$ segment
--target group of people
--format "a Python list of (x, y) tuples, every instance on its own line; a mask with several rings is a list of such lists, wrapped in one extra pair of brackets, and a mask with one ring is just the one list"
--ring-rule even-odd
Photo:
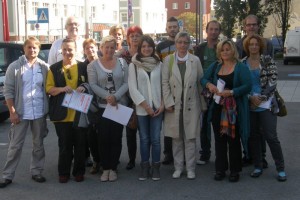
[[(278, 173), (277, 180), (286, 181), (283, 155), (276, 131), (278, 106), (273, 94), (276, 90), (277, 70), (269, 49), (269, 42), (257, 34), (259, 26), (258, 18), (254, 15), (249, 15), (244, 21), (246, 36), (236, 44), (231, 40), (218, 41), (222, 26), (215, 20), (209, 22), (206, 27), (207, 41), (191, 48), (191, 37), (186, 31), (179, 32), (178, 20), (172, 17), (167, 20), (166, 30), (169, 38), (156, 46), (152, 38), (144, 34), (139, 26), (128, 27), (126, 36), (124, 28), (118, 25), (111, 27), (109, 35), (103, 38), (98, 49), (94, 39), (82, 39), (78, 34), (79, 23), (77, 17), (69, 17), (66, 21), (65, 27), (68, 33), (67, 37), (54, 42), (50, 50), (48, 64), (37, 58), (41, 44), (35, 37), (29, 37), (24, 43), (24, 55), (10, 65), (6, 73), (4, 93), (10, 113), (11, 127), (9, 135), (9, 145), (7, 158), (3, 171), (3, 180), (0, 184), (1, 189), (12, 182), (21, 154), (28, 126), (32, 130), (33, 149), (30, 169), (33, 181), (45, 183), (46, 179), (42, 174), (44, 168), (45, 156), (43, 141), (48, 132), (46, 118), (48, 114), (55, 127), (58, 138), (59, 153), (58, 158), (58, 179), (60, 183), (69, 182), (72, 173), (76, 182), (84, 181), (86, 162), (91, 153), (94, 162), (89, 172), (96, 175), (102, 168), (101, 182), (118, 180), (117, 169), (121, 153), (123, 125), (102, 116), (105, 109), (108, 105), (114, 106), (123, 105), (135, 108), (138, 126), (135, 130), (126, 126), (126, 133), (129, 161), (125, 169), (129, 170), (135, 167), (137, 143), (137, 131), (139, 135), (141, 162), (139, 180), (143, 181), (149, 178), (160, 181), (160, 165), (174, 163), (173, 179), (179, 179), (185, 170), (187, 179), (196, 179), (195, 164), (206, 164), (211, 158), (211, 124), (213, 129), (215, 141), (215, 181), (223, 180), (229, 168), (229, 181), (234, 182), (239, 181), (239, 174), (245, 161), (254, 163), (254, 169), (250, 176), (258, 177), (264, 172), (265, 140), (270, 148)], [(91, 94), (93, 98), (88, 114), (62, 106), (65, 94), (74, 92)], [(200, 159), (196, 159), (196, 138), (200, 132)], [(164, 133), (164, 160), (161, 159), (161, 133)], [(127, 36), (128, 49), (122, 48), (122, 40)], [(245, 156), (242, 160), (242, 147)]]

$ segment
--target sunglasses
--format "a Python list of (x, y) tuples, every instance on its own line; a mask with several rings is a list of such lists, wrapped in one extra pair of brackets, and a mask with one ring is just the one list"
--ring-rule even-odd
[(71, 74), (69, 69), (66, 69), (67, 78), (70, 80), (72, 79)]

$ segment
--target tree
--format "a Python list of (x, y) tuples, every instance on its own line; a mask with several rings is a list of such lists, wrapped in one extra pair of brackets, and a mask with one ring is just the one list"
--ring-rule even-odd
[(286, 36), (286, 34), (290, 26), (290, 19), (292, 10), (293, 0), (266, 0), (266, 4), (270, 5), (269, 6), (270, 11), (272, 11), (274, 19), (275, 19), (276, 23), (278, 28), (281, 28), (281, 31), (283, 43), (284, 44)]
[(215, 15), (216, 17), (221, 23), (223, 31), (223, 34), (227, 36), (228, 38), (232, 38), (232, 37), (234, 33), (234, 25), (236, 22), (240, 13), (240, 11), (243, 7), (242, 8), (241, 0), (215, 0), (214, 3)]
[(196, 34), (196, 25), (195, 27), (196, 21), (196, 13), (189, 12), (185, 12), (181, 14), (177, 17), (179, 19), (177, 20), (182, 20), (183, 22), (183, 26), (184, 30), (188, 32), (190, 35), (195, 36)]

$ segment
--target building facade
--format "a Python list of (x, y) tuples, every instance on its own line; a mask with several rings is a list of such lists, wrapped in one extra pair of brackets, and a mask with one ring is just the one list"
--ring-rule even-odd
[[(67, 34), (64, 27), (66, 18), (70, 16), (77, 16), (80, 22), (79, 34), (84, 37), (91, 37), (99, 41), (103, 36), (107, 35), (110, 26), (117, 24), (123, 24), (126, 28), (128, 25), (128, 0), (59, 0), (10, 0), (8, 3), (10, 38), (11, 41), (24, 41), (25, 38), (29, 36), (35, 36), (39, 38), (42, 43), (52, 42), (57, 39), (63, 37)], [(141, 26), (145, 33), (153, 34), (164, 31), (166, 19), (165, 0), (132, 0), (133, 8), (133, 13), (129, 25), (137, 25)], [(38, 8), (48, 8), (48, 16), (42, 16), (48, 18), (49, 23), (38, 23), (38, 12)]]

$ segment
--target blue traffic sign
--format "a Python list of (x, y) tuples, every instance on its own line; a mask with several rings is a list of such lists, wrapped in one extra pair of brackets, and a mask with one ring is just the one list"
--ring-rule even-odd
[(37, 8), (37, 23), (49, 23), (49, 15), (48, 8)]

